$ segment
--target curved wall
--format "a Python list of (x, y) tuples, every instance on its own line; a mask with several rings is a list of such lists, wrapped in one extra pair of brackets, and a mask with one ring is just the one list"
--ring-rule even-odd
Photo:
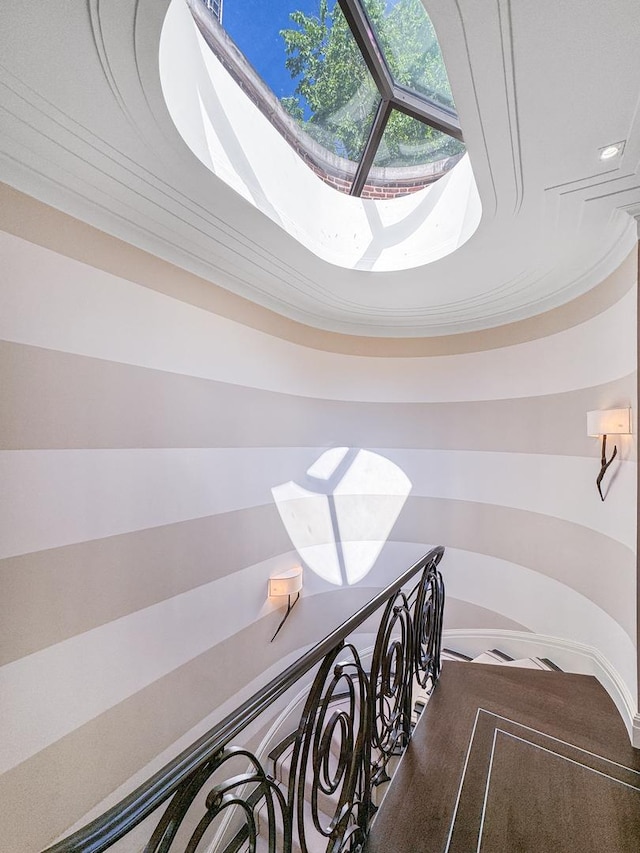
[[(601, 504), (594, 486), (600, 447), (586, 436), (586, 410), (636, 404), (636, 255), (594, 291), (557, 311), (509, 327), (452, 338), (393, 342), (328, 335), (281, 319), (7, 188), (1, 189), (0, 243), (4, 267), (0, 290), (0, 370), (5, 404), (0, 415), (0, 474), (6, 497), (0, 532), (0, 703), (5, 732), (0, 760), (0, 798), (5, 806), (3, 834), (10, 848), (36, 852), (153, 761), (177, 751), (186, 732), (210, 724), (280, 668), (288, 657), (320, 637), (435, 543), (448, 547), (442, 566), (449, 591), (446, 628), (473, 646), (473, 633), (504, 632), (516, 645), (549, 637), (561, 648), (593, 649), (615, 676), (618, 704), (628, 721), (636, 710), (636, 440), (622, 439), (619, 459), (609, 471), (607, 501)], [(272, 489), (290, 482), (322, 493), (322, 477), (309, 473), (328, 448), (352, 448), (338, 470), (343, 560), (376, 555), (372, 569), (355, 585), (334, 586), (307, 569), (303, 597), (275, 644), (268, 643), (282, 613), (266, 598), (267, 577), (299, 560), (284, 524), (294, 511), (310, 519), (326, 498), (307, 497), (277, 508)], [(319, 522), (306, 546), (324, 554), (334, 543)], [(374, 475), (381, 470), (402, 472), (395, 480)], [(336, 490), (329, 470), (324, 493)]]

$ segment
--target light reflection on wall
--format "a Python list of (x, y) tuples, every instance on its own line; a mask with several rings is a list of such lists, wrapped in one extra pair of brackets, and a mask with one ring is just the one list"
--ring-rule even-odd
[(412, 487), (411, 481), (395, 463), (372, 451), (340, 447), (327, 450), (307, 469), (304, 485), (291, 481), (272, 488), (272, 493), (282, 520), (294, 546), (307, 567), (328, 582), (337, 586), (352, 585), (363, 579), (373, 567), (403, 507)]

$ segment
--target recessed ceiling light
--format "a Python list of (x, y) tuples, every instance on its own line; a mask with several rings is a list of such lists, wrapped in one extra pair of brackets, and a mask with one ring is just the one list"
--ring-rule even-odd
[(609, 160), (619, 156), (621, 154), (624, 147), (624, 142), (617, 142), (600, 149), (599, 156), (601, 160)]

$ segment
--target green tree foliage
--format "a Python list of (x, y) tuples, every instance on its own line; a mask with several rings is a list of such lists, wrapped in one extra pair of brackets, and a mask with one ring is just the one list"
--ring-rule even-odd
[(299, 122), (303, 122), (304, 118), (304, 112), (301, 106), (298, 98), (289, 96), (290, 97), (281, 97), (280, 101), (283, 106), (292, 117)]
[[(363, 150), (380, 97), (337, 2), (331, 7), (328, 0), (319, 0), (318, 14), (309, 16), (297, 10), (289, 15), (295, 27), (281, 31), (287, 56), (286, 66), (297, 85), (294, 97), (283, 99), (283, 105), (300, 123), (306, 131), (329, 150), (357, 161)], [(423, 93), (445, 105), (452, 104), (448, 80), (435, 34), (420, 0), (364, 0), (364, 5), (395, 82)], [(376, 165), (384, 166), (421, 164), (463, 151), (462, 144), (397, 111), (392, 111), (376, 159)]]

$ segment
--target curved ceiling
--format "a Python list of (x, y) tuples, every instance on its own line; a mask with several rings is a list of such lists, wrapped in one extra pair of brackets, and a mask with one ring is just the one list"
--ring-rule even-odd
[[(618, 264), (636, 241), (635, 215), (640, 214), (640, 51), (640, 25), (635, 0), (606, 4), (592, 0), (526, 2), (458, 0), (426, 4), (438, 33), (482, 203), (483, 218), (475, 234), (454, 253), (418, 267), (397, 272), (340, 269), (315, 256), (202, 165), (179, 136), (168, 113), (160, 86), (158, 51), (168, 0), (35, 4), (17, 0), (3, 9), (0, 178), (13, 186), (121, 238), (293, 319), (321, 328), (358, 334), (393, 336), (439, 335), (491, 327), (546, 311), (592, 288)], [(626, 139), (622, 157), (604, 162), (599, 159), (599, 148)]]

